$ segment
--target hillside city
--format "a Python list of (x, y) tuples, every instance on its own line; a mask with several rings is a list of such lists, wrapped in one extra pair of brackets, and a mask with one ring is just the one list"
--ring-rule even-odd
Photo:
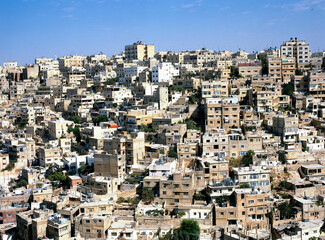
[(122, 53), (107, 57), (104, 53), (88, 56), (67, 56), (51, 58), (36, 58), (34, 64), (20, 65), (16, 61), (4, 62), (0, 70), (0, 225), (1, 239), (51, 239), (58, 240), (81, 239), (161, 240), (178, 239), (191, 240), (234, 239), (261, 240), (265, 239), (306, 240), (325, 239), (325, 52), (311, 52), (308, 41), (292, 38), (285, 41), (279, 46), (252, 53), (241, 50), (234, 52), (203, 49), (198, 50), (175, 52), (170, 51), (162, 52), (155, 51), (155, 45), (139, 41), (126, 46)]

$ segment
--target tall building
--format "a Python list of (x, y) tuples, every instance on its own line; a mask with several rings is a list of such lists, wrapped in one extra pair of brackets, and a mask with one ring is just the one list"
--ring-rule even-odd
[(307, 63), (309, 63), (310, 59), (311, 53), (309, 49), (309, 44), (305, 41), (297, 40), (297, 38), (294, 39), (292, 38), (288, 41), (283, 42), (283, 43), (280, 48), (281, 52), (281, 57), (295, 57), (298, 64)]
[(141, 41), (139, 41), (131, 45), (126, 45), (125, 48), (125, 56), (127, 60), (138, 60), (142, 61), (154, 57), (155, 52), (154, 49), (154, 45), (148, 45)]

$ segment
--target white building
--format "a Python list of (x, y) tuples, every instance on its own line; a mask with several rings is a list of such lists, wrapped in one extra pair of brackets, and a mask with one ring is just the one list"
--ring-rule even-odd
[(146, 69), (146, 67), (140, 66), (126, 66), (128, 67), (124, 67), (124, 77), (127, 78), (133, 77), (136, 76), (134, 77), (140, 76), (138, 75)]
[(176, 161), (170, 162), (166, 162), (166, 160), (162, 159), (154, 159), (150, 165), (148, 167), (149, 172), (149, 176), (169, 176), (173, 174), (175, 172), (176, 168)]
[(172, 83), (173, 77), (178, 76), (179, 76), (179, 67), (175, 67), (172, 63), (168, 62), (161, 62), (163, 63), (158, 63), (158, 65), (156, 67), (152, 68), (152, 82), (156, 83), (157, 84), (160, 82), (169, 82), (171, 85)]
[(14, 68), (18, 67), (18, 62), (14, 61), (9, 61), (11, 62), (4, 62), (3, 65), (4, 68)]
[(77, 169), (83, 164), (86, 164), (87, 162), (87, 155), (73, 155), (71, 156), (66, 157), (63, 159), (64, 165), (65, 167), (66, 165), (69, 169), (69, 170), (74, 172), (77, 173)]
[(309, 44), (305, 41), (301, 41), (296, 38), (295, 39), (291, 38), (290, 41), (284, 41), (280, 48), (281, 53), (281, 57), (295, 57), (298, 64), (301, 63), (309, 63), (310, 59), (311, 53), (309, 49)]

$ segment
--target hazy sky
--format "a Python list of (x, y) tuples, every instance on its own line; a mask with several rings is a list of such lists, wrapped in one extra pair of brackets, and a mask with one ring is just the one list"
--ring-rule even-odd
[(250, 52), (276, 46), (279, 47), (282, 42), (293, 37), (309, 41), (312, 51), (325, 50), (325, 0), (293, 0), (289, 1), (281, 0), (206, 0), (0, 0), (0, 62), (17, 60), (20, 64), (32, 63), (36, 57), (51, 57), (75, 54), (88, 55), (102, 52), (108, 55), (119, 53), (124, 49), (124, 45), (140, 40), (148, 43), (155, 44), (157, 51), (174, 51), (198, 49), (203, 47), (214, 50), (226, 50), (235, 51), (240, 48)]

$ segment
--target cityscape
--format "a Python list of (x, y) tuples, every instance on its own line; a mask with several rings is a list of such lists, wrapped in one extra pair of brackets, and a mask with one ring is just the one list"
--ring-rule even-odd
[[(11, 36), (11, 31), (0, 40), (0, 60), (5, 59), (0, 68), (0, 240), (75, 240), (98, 239), (125, 240), (325, 240), (325, 50), (321, 51), (313, 32), (316, 26), (309, 26), (311, 30), (288, 37), (284, 36), (280, 42), (272, 42), (265, 31), (265, 45), (273, 45), (255, 51), (253, 41), (250, 50), (244, 50), (249, 38), (236, 38), (239, 47), (243, 42), (244, 48), (222, 49), (208, 42), (214, 37), (206, 35), (201, 48), (187, 48), (201, 41), (200, 30), (184, 46), (183, 50), (174, 50), (183, 44), (179, 37), (187, 31), (187, 26), (178, 29), (171, 50), (163, 49), (173, 36), (171, 26), (165, 39), (151, 42), (149, 35), (138, 30), (139, 38), (133, 38), (132, 28), (126, 45), (124, 37), (118, 38), (123, 30), (116, 32), (116, 42), (106, 46), (86, 46), (83, 52), (95, 51), (90, 54), (38, 55), (43, 49), (44, 40), (55, 27), (50, 26), (32, 40), (41, 47), (30, 52), (30, 37), (22, 33), (17, 39)], [(90, 6), (113, 7), (125, 4), (132, 8), (134, 3), (121, 0), (69, 1), (74, 7), (65, 6), (61, 36), (68, 45), (84, 41), (77, 33), (70, 33), (75, 38), (64, 37), (64, 22), (74, 21), (79, 30), (84, 26), (76, 20), (78, 6), (89, 3), (89, 15), (94, 14)], [(324, 13), (325, 2), (321, 0), (275, 6), (278, 0), (260, 7), (267, 10), (278, 8), (295, 11), (295, 20), (304, 11), (311, 11), (303, 21), (310, 23)], [(183, 15), (180, 9), (194, 18), (208, 1), (198, 0), (171, 7), (173, 14)], [(59, 41), (53, 45), (50, 38), (44, 54), (74, 51)], [(26, 0), (18, 6), (42, 6), (37, 0)], [(61, 7), (64, 1), (43, 1), (55, 10), (55, 6)], [(118, 20), (112, 15), (112, 22), (132, 22), (132, 17)], [(273, 24), (265, 24), (266, 28), (281, 24), (280, 20), (273, 20)], [(91, 36), (85, 26), (85, 35), (100, 39), (100, 33)], [(17, 40), (26, 43), (26, 49), (16, 45)], [(4, 28), (17, 26), (10, 21)], [(137, 16), (133, 21), (136, 26), (141, 17)], [(224, 43), (233, 35), (225, 34)], [(17, 9), (17, 19), (23, 18), (18, 13), (21, 9)], [(241, 14), (251, 16), (251, 12), (247, 11)], [(37, 27), (32, 25), (29, 30), (34, 31)], [(168, 26), (168, 20), (160, 20)], [(151, 5), (163, 6), (149, 1)], [(103, 51), (109, 47), (110, 54)]]

